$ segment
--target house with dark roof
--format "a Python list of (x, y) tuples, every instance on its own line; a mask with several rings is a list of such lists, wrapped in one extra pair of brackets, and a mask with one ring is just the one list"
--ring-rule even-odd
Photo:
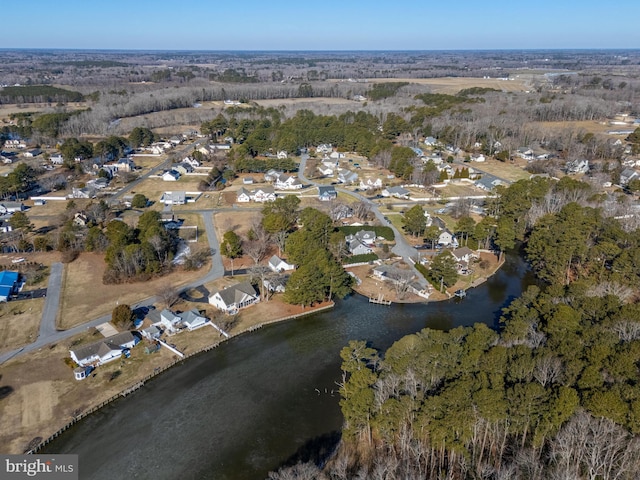
[(118, 358), (122, 355), (123, 351), (134, 347), (141, 339), (129, 331), (125, 331), (99, 341), (89, 344), (80, 346), (69, 350), (71, 358), (80, 366), (98, 366)]
[(337, 198), (337, 192), (334, 186), (318, 186), (318, 199), (321, 201), (329, 201), (333, 200)]
[(248, 282), (243, 282), (231, 286), (217, 292), (209, 297), (209, 303), (213, 305), (220, 310), (228, 314), (233, 314), (237, 313), (239, 309), (244, 308), (259, 302), (260, 298), (252, 285)]

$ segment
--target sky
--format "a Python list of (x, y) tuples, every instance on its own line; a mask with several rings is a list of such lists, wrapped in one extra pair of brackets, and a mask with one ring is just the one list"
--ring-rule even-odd
[(324, 0), (320, 2), (273, 0), (216, 1), (208, 0), (22, 0), (11, 7), (13, 20), (4, 12), (0, 48), (56, 48), (79, 49), (174, 50), (410, 50), (640, 48), (640, 0), (618, 0), (614, 5), (601, 0), (443, 0), (436, 2), (428, 0)]

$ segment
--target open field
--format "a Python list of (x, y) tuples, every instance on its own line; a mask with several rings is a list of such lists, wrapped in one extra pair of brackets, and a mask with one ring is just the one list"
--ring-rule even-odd
[(156, 367), (168, 364), (174, 357), (166, 348), (150, 356), (144, 353), (144, 343), (133, 349), (130, 359), (117, 360), (100, 367), (90, 378), (80, 382), (74, 380), (72, 369), (62, 360), (69, 355), (68, 351), (71, 346), (100, 339), (101, 335), (94, 330), (17, 358), (2, 365), (0, 372), (0, 386), (3, 392), (0, 404), (0, 416), (2, 423), (0, 430), (0, 452), (21, 454), (36, 437), (47, 438), (75, 416), (118, 393), (135, 382), (135, 378), (141, 378), (152, 373)]
[(523, 179), (528, 179), (531, 174), (523, 169), (528, 165), (527, 161), (516, 157), (513, 162), (503, 162), (493, 159), (488, 159), (484, 162), (477, 164), (469, 164), (469, 168), (475, 168), (495, 176), (514, 182)]
[(502, 91), (511, 92), (525, 91), (529, 90), (527, 83), (524, 79), (519, 78), (512, 80), (501, 80), (496, 78), (458, 77), (443, 77), (441, 78), (424, 78), (420, 79), (410, 78), (377, 78), (368, 80), (369, 83), (407, 82), (431, 87), (433, 93), (456, 94), (461, 90), (473, 87), (492, 88)]
[[(22, 104), (0, 104), (0, 121), (7, 122), (10, 115), (18, 113), (41, 113), (54, 112), (57, 110), (54, 103), (26, 103)], [(70, 102), (65, 104), (65, 110), (70, 111), (89, 108), (87, 104), (83, 102)], [(69, 87), (61, 86), (63, 88), (67, 88)]]
[(549, 131), (570, 130), (581, 132), (606, 135), (611, 138), (615, 139), (619, 138), (623, 140), (628, 135), (609, 135), (608, 131), (625, 130), (634, 130), (636, 127), (632, 125), (611, 125), (607, 122), (589, 120), (585, 121), (566, 121), (544, 122), (536, 122), (531, 124), (534, 125), (539, 126)]
[(102, 280), (105, 269), (105, 265), (102, 254), (82, 253), (76, 260), (66, 265), (63, 274), (63, 284), (58, 321), (60, 328), (67, 329), (103, 315), (108, 314), (119, 304), (133, 304), (154, 295), (164, 285), (168, 283), (177, 287), (195, 279), (203, 275), (203, 270), (187, 272), (178, 269), (167, 277), (162, 277), (142, 282), (113, 285), (103, 285)]
[(36, 299), (14, 300), (7, 303), (0, 304), (0, 352), (6, 349), (13, 349), (18, 348), (32, 342), (37, 338), (43, 309), (44, 307), (45, 298), (34, 298)]

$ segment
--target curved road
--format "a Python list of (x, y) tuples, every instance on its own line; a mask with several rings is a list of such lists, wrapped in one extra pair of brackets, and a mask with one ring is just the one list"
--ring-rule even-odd
[[(408, 243), (404, 237), (394, 225), (386, 220), (374, 202), (358, 193), (342, 188), (336, 187), (336, 190), (342, 192), (368, 204), (371, 208), (371, 210), (382, 225), (390, 227), (394, 233), (396, 244), (392, 250), (392, 252), (402, 257), (407, 265), (411, 267), (419, 282), (423, 287), (427, 287), (428, 283), (421, 273), (414, 268), (415, 261), (412, 259), (418, 257), (418, 251)], [(302, 182), (316, 186), (319, 186), (319, 184), (308, 179), (304, 174), (306, 167), (306, 162), (309, 158), (309, 154), (302, 154), (298, 175)]]
[[(23, 347), (0, 355), (0, 364), (16, 356), (39, 349), (47, 345), (61, 341), (111, 320), (111, 314), (105, 315), (67, 330), (62, 331), (56, 330), (55, 321), (58, 308), (61, 282), (62, 264), (58, 263), (52, 265), (48, 288), (46, 301), (37, 341)], [(210, 270), (202, 277), (180, 288), (180, 292), (184, 291), (224, 276), (224, 269), (219, 251), (219, 246), (213, 223), (213, 210), (199, 210), (203, 217), (209, 246), (212, 252)], [(154, 303), (159, 300), (155, 297), (150, 297), (131, 306), (133, 308)]]

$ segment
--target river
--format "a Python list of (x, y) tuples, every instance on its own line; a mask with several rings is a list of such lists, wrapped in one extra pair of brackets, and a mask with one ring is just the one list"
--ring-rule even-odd
[(339, 351), (352, 339), (369, 341), (374, 348), (385, 349), (401, 337), (427, 327), (444, 329), (481, 322), (496, 327), (501, 309), (533, 281), (523, 261), (515, 255), (509, 255), (503, 268), (486, 283), (469, 291), (465, 299), (430, 304), (381, 306), (371, 304), (357, 295), (340, 302), (330, 311), (266, 327), (250, 334), (231, 339), (218, 348), (192, 359), (162, 374), (131, 395), (104, 408), (80, 422), (47, 446), (43, 453), (79, 453), (80, 478), (103, 479), (124, 478), (157, 479), (260, 479), (285, 462), (319, 446), (330, 444), (337, 439), (342, 422), (336, 384), (341, 378)]

